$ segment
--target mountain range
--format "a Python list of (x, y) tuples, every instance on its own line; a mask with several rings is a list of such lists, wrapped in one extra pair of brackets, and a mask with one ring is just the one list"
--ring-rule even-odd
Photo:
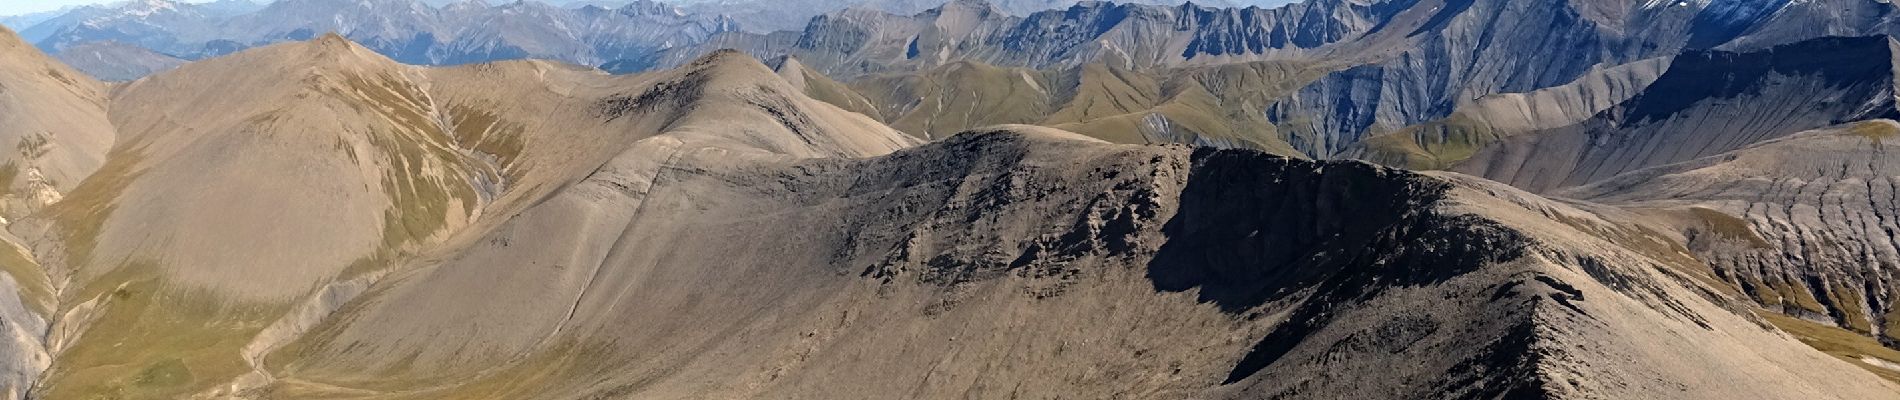
[[(412, 0), (287, 0), (261, 5), (244, 0), (199, 4), (168, 0), (141, 0), (112, 6), (87, 6), (22, 31), (23, 36), (45, 50), (56, 53), (98, 42), (114, 42), (134, 45), (180, 59), (199, 59), (275, 42), (308, 40), (328, 32), (341, 32), (392, 58), (414, 64), (455, 64), (502, 59), (545, 58), (592, 64), (646, 54), (682, 43), (696, 42), (714, 33), (738, 29), (736, 23), (726, 17), (689, 15), (678, 8), (650, 1), (636, 1), (611, 9), (594, 5), (564, 8), (537, 2), (516, 2), (493, 7), (479, 0), (464, 1), (438, 8)], [(100, 65), (97, 70), (126, 70), (120, 66)]]
[[(829, 12), (863, 11), (920, 13), (939, 5), (935, 0), (861, 3), (855, 0), (814, 0), (792, 1), (734, 0), (663, 3), (655, 0), (542, 2), (521, 0), (493, 6), (484, 0), (439, 1), (405, 0), (284, 0), (260, 3), (253, 0), (224, 0), (197, 4), (180, 0), (135, 0), (105, 5), (84, 6), (64, 11), (20, 16), (8, 21), (27, 40), (55, 54), (72, 47), (104, 42), (130, 44), (176, 58), (199, 59), (275, 42), (307, 40), (323, 33), (337, 32), (404, 63), (448, 65), (507, 59), (538, 58), (593, 65), (616, 61), (650, 59), (657, 50), (701, 44), (712, 35), (746, 29), (762, 32), (801, 27), (812, 17)], [(1067, 0), (1009, 0), (998, 3), (998, 10), (1026, 14), (1075, 3)], [(81, 69), (108, 71), (100, 77), (117, 80), (144, 75), (124, 75), (122, 71), (143, 71), (135, 66), (81, 64)]]
[[(1886, 159), (1885, 141), (1900, 140), (1900, 51), (1893, 4), (1869, 0), (1312, 0), (1281, 6), (1022, 1), (742, 2), (575, 4), (326, 0), (197, 4), (145, 0), (73, 10), (19, 33), (0, 28), (0, 346), (0, 399), (523, 399), (821, 398), (1572, 399), (1900, 399), (1900, 162)], [(753, 19), (805, 18), (782, 29)]]

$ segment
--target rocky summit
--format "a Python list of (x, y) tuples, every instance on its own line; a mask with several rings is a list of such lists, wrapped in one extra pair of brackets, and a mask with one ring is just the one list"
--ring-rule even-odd
[(1893, 4), (1870, 1), (1328, 0), (1200, 3), (1015, 0), (580, 1), (230, 0), (209, 3), (139, 0), (0, 19), (0, 63), (0, 393), (3, 399), (1283, 399), (1900, 399), (1900, 167), (1884, 145), (1900, 138)]

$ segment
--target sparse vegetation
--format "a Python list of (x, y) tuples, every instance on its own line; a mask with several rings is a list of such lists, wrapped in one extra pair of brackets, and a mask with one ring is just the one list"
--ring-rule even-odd
[(1885, 343), (1900, 345), (1900, 307), (1890, 307), (1884, 318), (1883, 339)]
[(1782, 300), (1783, 306), (1792, 306), (1800, 310), (1817, 315), (1828, 315), (1827, 309), (1809, 289), (1803, 284), (1792, 282), (1777, 277), (1768, 284)]
[(459, 147), (494, 156), (502, 173), (512, 180), (520, 180), (522, 171), (518, 166), (522, 153), (526, 145), (524, 141), (525, 127), (518, 123), (502, 120), (493, 112), (466, 105), (456, 105), (450, 110), (452, 130)]
[(1752, 248), (1763, 249), (1773, 247), (1767, 240), (1754, 231), (1746, 220), (1718, 211), (1703, 207), (1693, 207), (1688, 210), (1693, 216), (1703, 222), (1703, 227), (1719, 237), (1748, 244)]
[[(421, 244), (445, 229), (452, 212), (459, 211), (465, 216), (472, 215), (478, 205), (478, 197), (468, 178), (474, 171), (469, 170), (467, 156), (451, 146), (459, 141), (455, 133), (445, 131), (441, 122), (429, 116), (431, 106), (420, 89), (402, 79), (390, 76), (377, 76), (374, 80), (352, 75), (345, 79), (350, 92), (339, 95), (362, 98), (361, 105), (390, 122), (389, 130), (369, 135), (370, 142), (384, 154), (380, 161), (392, 174), (382, 177), (384, 192), (389, 195), (392, 206), (384, 215), (383, 251), (398, 252), (408, 246)], [(458, 210), (449, 209), (458, 203), (462, 208)], [(504, 135), (496, 142), (507, 143)]]
[(1900, 382), (1900, 371), (1870, 364), (1864, 361), (1862, 357), (1871, 357), (1900, 365), (1900, 352), (1883, 346), (1872, 338), (1842, 329), (1770, 312), (1758, 313), (1777, 327), (1793, 335), (1802, 342), (1818, 350), (1870, 371), (1888, 380)]
[(137, 147), (127, 145), (107, 156), (107, 161), (100, 169), (65, 196), (64, 200), (48, 207), (43, 213), (53, 222), (55, 233), (61, 240), (65, 253), (64, 264), (68, 266), (92, 265), (92, 252), (97, 244), (98, 238), (120, 195), (140, 175), (139, 166), (143, 158)]
[(939, 138), (973, 128), (1002, 124), (1032, 124), (1050, 126), (1119, 143), (1145, 143), (1154, 140), (1144, 133), (1165, 120), (1167, 140), (1258, 149), (1288, 156), (1308, 156), (1284, 140), (1285, 130), (1267, 121), (1259, 111), (1329, 72), (1326, 67), (1308, 63), (1284, 62), (1255, 62), (1206, 67), (1194, 67), (1138, 72), (1094, 63), (1067, 70), (1038, 70), (1000, 67), (965, 61), (918, 73), (873, 76), (853, 82), (850, 86), (881, 107), (876, 114), (899, 130), (921, 137)]
[(21, 299), (38, 314), (50, 317), (57, 301), (56, 294), (43, 268), (26, 250), (11, 243), (0, 243), (0, 270), (10, 275), (19, 286)]
[(18, 153), (24, 159), (29, 161), (41, 159), (50, 151), (50, 141), (45, 132), (40, 132), (22, 137), (16, 146)]
[(1390, 133), (1370, 137), (1361, 144), (1365, 150), (1364, 158), (1378, 163), (1419, 170), (1434, 170), (1447, 169), (1473, 156), (1484, 147), (1501, 139), (1505, 136), (1485, 123), (1462, 113), (1455, 113), (1448, 118), (1400, 129)]
[(168, 399), (183, 398), (226, 382), (250, 370), (237, 351), (284, 310), (286, 306), (235, 302), (222, 295), (167, 284), (162, 278), (162, 266), (151, 262), (137, 262), (120, 266), (75, 292), (72, 299), (99, 300), (100, 314), (86, 328), (85, 345), (74, 346), (56, 357), (56, 367), (48, 373), (43, 395), (49, 398)]
[(880, 113), (893, 128), (924, 138), (941, 138), (976, 127), (1003, 124), (1028, 124), (1038, 122), (1055, 109), (1056, 94), (1049, 90), (1060, 73), (1016, 68), (1003, 68), (975, 62), (958, 62), (915, 74), (903, 74), (869, 78), (854, 82), (851, 86), (881, 107)]
[(4, 198), (8, 195), (12, 194), (12, 189), (19, 179), (21, 172), (20, 166), (16, 162), (8, 161), (4, 163), (0, 163), (0, 198)]
[(1873, 333), (1870, 320), (1864, 312), (1866, 305), (1858, 292), (1836, 282), (1828, 287), (1830, 302), (1838, 311), (1845, 328), (1868, 336)]
[(1900, 137), (1900, 126), (1895, 126), (1895, 123), (1890, 121), (1877, 120), (1873, 121), (1866, 121), (1853, 124), (1846, 129), (1846, 133), (1852, 135), (1862, 137), (1870, 140), (1877, 146), (1884, 144), (1884, 141)]

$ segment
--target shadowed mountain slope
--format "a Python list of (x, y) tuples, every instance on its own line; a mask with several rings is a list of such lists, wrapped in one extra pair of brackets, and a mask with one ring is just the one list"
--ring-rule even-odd
[(1673, 58), (1664, 57), (1597, 70), (1572, 83), (1525, 93), (1500, 94), (1482, 97), (1462, 106), (1449, 117), (1369, 138), (1348, 151), (1347, 157), (1415, 169), (1448, 169), (1472, 156), (1490, 144), (1511, 136), (1562, 128), (1578, 124), (1640, 94), (1667, 71)]
[(1711, 156), (1789, 134), (1847, 122), (1894, 116), (1894, 41), (1885, 37), (1822, 38), (1749, 53), (1714, 51), (1689, 53), (1675, 58), (1667, 72), (1632, 98), (1577, 124), (1509, 137), (1482, 149), (1453, 169), (1537, 191), (1548, 191), (1592, 183), (1630, 171)]

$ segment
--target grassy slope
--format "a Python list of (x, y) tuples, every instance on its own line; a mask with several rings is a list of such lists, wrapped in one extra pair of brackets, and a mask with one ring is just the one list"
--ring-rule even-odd
[(1461, 113), (1455, 113), (1451, 117), (1418, 125), (1407, 127), (1391, 133), (1369, 137), (1364, 141), (1365, 153), (1361, 158), (1381, 164), (1421, 170), (1435, 170), (1446, 169), (1472, 156), (1480, 149), (1503, 138), (1501, 134), (1483, 122)]
[(1055, 100), (1059, 94), (1052, 91), (1061, 73), (997, 67), (973, 62), (959, 62), (915, 74), (885, 75), (868, 78), (852, 83), (851, 87), (879, 106), (878, 116), (900, 131), (927, 138), (941, 138), (972, 128), (1000, 124), (1034, 124), (1056, 109)]
[[(151, 399), (181, 398), (211, 389), (251, 370), (239, 352), (262, 330), (290, 309), (289, 304), (240, 302), (197, 289), (175, 285), (166, 280), (166, 267), (155, 262), (134, 260), (61, 293), (62, 312), (86, 302), (96, 302), (99, 312), (70, 349), (56, 356), (55, 369), (48, 372), (40, 392), (47, 398)], [(518, 140), (508, 129), (483, 129), (483, 137), (447, 132), (427, 113), (429, 105), (418, 87), (394, 75), (346, 76), (341, 87), (311, 88), (366, 115), (382, 118), (381, 128), (367, 137), (379, 154), (357, 154), (350, 146), (338, 144), (335, 155), (362, 164), (380, 166), (387, 174), (379, 178), (391, 204), (384, 217), (384, 247), (350, 267), (345, 275), (373, 269), (446, 230), (452, 214), (473, 212), (478, 197), (467, 182), (472, 171), (467, 156), (456, 150), (459, 142), (494, 151), (505, 163)], [(65, 245), (65, 259), (70, 266), (90, 266), (106, 260), (95, 260), (92, 253), (120, 194), (138, 178), (142, 160), (134, 145), (113, 154), (105, 167), (45, 213)], [(479, 114), (463, 122), (478, 126)]]
[[(971, 62), (960, 62), (922, 72), (873, 76), (849, 84), (879, 109), (874, 115), (903, 131), (926, 138), (939, 138), (969, 129), (1000, 124), (1033, 124), (1060, 128), (1114, 142), (1127, 143), (1171, 142), (1200, 143), (1259, 149), (1285, 155), (1305, 157), (1282, 138), (1279, 129), (1262, 116), (1261, 110), (1324, 74), (1324, 67), (1301, 63), (1259, 62), (1136, 72), (1095, 63), (1070, 70), (1043, 71), (999, 67)], [(814, 91), (807, 94), (849, 109), (854, 105), (849, 96)]]
[(1900, 365), (1900, 351), (1885, 347), (1873, 339), (1861, 334), (1838, 328), (1764, 311), (1759, 314), (1779, 328), (1790, 333), (1803, 342), (1823, 352), (1864, 368), (1886, 379), (1900, 382), (1900, 371), (1870, 364), (1864, 361), (1863, 357), (1871, 357)]

